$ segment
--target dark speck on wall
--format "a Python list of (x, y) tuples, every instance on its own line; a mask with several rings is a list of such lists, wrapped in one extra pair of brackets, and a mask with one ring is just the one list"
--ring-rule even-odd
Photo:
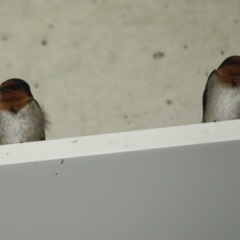
[(64, 159), (62, 159), (61, 164), (65, 163), (64, 162)]
[(126, 120), (128, 125), (131, 125), (131, 121), (129, 119), (128, 115), (125, 115), (123, 116), (125, 120)]
[(166, 103), (167, 105), (171, 105), (172, 104), (172, 100), (168, 99), (167, 98)]
[(55, 173), (55, 175), (58, 175), (58, 173)]
[(42, 40), (41, 44), (43, 45), (47, 45), (47, 41), (46, 40)]
[(49, 24), (48, 26), (51, 30), (54, 26), (53, 24)]
[(225, 55), (223, 54), (225, 53), (223, 49), (221, 52), (221, 55)]
[(162, 52), (157, 52), (153, 54), (153, 58), (156, 59), (160, 59), (164, 57), (166, 55)]
[(3, 36), (2, 39), (2, 41), (7, 41), (8, 39), (8, 37), (7, 36)]
[(188, 47), (189, 46), (185, 44), (183, 47), (185, 48), (183, 49), (187, 49)]
[(35, 85), (34, 83), (34, 87), (37, 88), (40, 86), (36, 83)]

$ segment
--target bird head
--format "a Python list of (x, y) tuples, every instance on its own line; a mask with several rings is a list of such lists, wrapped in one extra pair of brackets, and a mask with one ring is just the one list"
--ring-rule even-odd
[(226, 74), (231, 75), (240, 75), (240, 56), (233, 56), (226, 58), (219, 67), (218, 70)]
[(29, 98), (33, 98), (33, 96), (30, 89), (30, 86), (23, 80), (15, 78), (7, 80), (0, 85), (0, 96), (1, 94), (0, 100), (3, 101), (16, 101), (27, 97)]

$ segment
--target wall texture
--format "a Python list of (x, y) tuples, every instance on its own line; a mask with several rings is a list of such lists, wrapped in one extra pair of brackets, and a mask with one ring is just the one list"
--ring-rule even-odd
[(240, 22), (239, 10), (240, 6), (239, 1), (232, 0), (230, 5), (228, 1), (210, 0), (197, 1), (183, 0), (175, 1), (153, 0), (123, 0), (119, 1), (107, 0), (68, 0), (44, 0), (40, 1), (20, 0), (0, 0), (0, 54), (1, 58), (0, 69), (0, 76), (1, 82), (9, 78), (16, 77), (25, 79), (31, 86), (34, 96), (45, 108), (49, 114), (52, 124), (46, 138), (50, 139), (141, 129), (156, 128), (175, 125), (181, 125), (201, 122), (202, 111), (201, 103), (202, 93), (209, 73), (221, 63), (227, 56), (239, 54), (239, 39), (238, 35)]

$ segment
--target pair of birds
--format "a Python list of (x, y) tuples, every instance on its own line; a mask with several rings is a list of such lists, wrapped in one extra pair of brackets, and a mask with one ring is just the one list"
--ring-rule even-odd
[[(25, 81), (15, 78), (3, 82), (0, 87), (0, 144), (4, 144), (21, 143), (25, 142), (45, 140), (45, 132), (48, 122), (46, 115), (32, 95), (29, 85)], [(203, 117), (202, 122), (212, 122), (236, 119), (240, 119), (240, 56), (233, 56), (224, 60), (217, 70), (214, 70), (210, 75), (207, 82), (203, 96)]]

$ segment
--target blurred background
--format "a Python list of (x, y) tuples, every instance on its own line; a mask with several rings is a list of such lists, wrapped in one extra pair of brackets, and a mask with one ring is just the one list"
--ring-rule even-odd
[(30, 84), (33, 95), (48, 113), (52, 124), (50, 130), (47, 134), (47, 139), (52, 139), (114, 132), (154, 128), (199, 123), (202, 117), (202, 95), (208, 76), (213, 69), (218, 67), (225, 58), (231, 55), (239, 55), (240, 2), (236, 0), (204, 0), (200, 1), (186, 0), (173, 1), (169, 0), (78, 0), (20, 0), (0, 0), (0, 76), (1, 82), (13, 77), (22, 78)]

